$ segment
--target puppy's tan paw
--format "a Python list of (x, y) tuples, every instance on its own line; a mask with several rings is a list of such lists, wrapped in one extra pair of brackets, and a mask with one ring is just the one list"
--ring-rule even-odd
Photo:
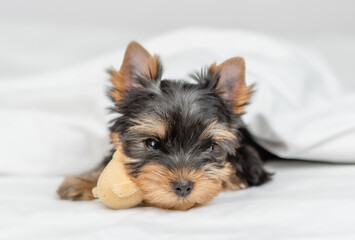
[(96, 184), (94, 184), (90, 181), (84, 179), (80, 177), (74, 176), (67, 176), (57, 190), (57, 193), (60, 199), (77, 201), (82, 200), (93, 200), (94, 198), (92, 191)]

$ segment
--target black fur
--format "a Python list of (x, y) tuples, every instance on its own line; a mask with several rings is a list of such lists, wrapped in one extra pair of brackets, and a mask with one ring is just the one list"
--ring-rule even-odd
[(249, 186), (257, 186), (262, 184), (269, 180), (270, 180), (270, 174), (264, 170), (263, 166), (263, 162), (258, 153), (254, 148), (249, 145), (243, 145), (237, 149), (237, 154), (232, 161), (235, 165), (237, 175), (248, 183)]
[[(133, 175), (139, 173), (140, 168), (150, 162), (155, 162), (163, 165), (170, 169), (178, 168), (182, 166), (194, 169), (200, 169), (207, 164), (212, 168), (224, 168), (224, 161), (228, 161), (235, 167), (237, 176), (247, 182), (250, 187), (260, 185), (270, 179), (270, 175), (264, 170), (262, 161), (258, 153), (252, 146), (239, 114), (233, 113), (231, 104), (226, 100), (221, 98), (216, 88), (219, 78), (219, 74), (209, 75), (203, 70), (200, 75), (195, 75), (196, 84), (179, 81), (166, 80), (150, 81), (148, 76), (138, 76), (134, 80), (139, 86), (128, 90), (122, 100), (115, 101), (116, 105), (112, 110), (122, 115), (112, 121), (111, 132), (117, 132), (126, 155), (132, 158), (141, 160), (127, 165)], [(139, 120), (143, 116), (149, 116), (160, 119), (169, 127), (163, 140), (154, 135), (148, 136), (132, 132), (127, 129), (137, 124), (135, 120)], [(201, 133), (214, 121), (220, 123), (236, 136), (236, 139), (223, 141), (217, 144), (209, 138), (200, 139)], [(158, 149), (153, 151), (146, 148), (144, 141), (148, 138), (154, 138), (159, 142)], [(213, 143), (214, 148), (212, 153), (208, 153), (204, 150)]]

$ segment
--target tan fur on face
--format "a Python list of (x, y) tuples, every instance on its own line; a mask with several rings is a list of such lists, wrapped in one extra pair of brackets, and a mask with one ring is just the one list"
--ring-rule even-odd
[(217, 122), (218, 121), (214, 121), (208, 125), (201, 134), (200, 137), (200, 139), (207, 139), (211, 138), (216, 142), (224, 140), (234, 140), (237, 138), (236, 137), (233, 133), (229, 131), (227, 127), (222, 124)]
[(110, 132), (110, 137), (112, 144), (113, 142), (114, 148), (115, 150), (119, 149), (120, 145), (121, 146), (118, 133), (112, 132), (111, 134)]
[[(172, 171), (161, 165), (155, 164), (150, 164), (143, 166), (138, 174), (131, 178), (144, 193), (144, 204), (153, 205), (162, 208), (180, 210), (186, 210), (192, 207), (206, 204), (222, 190), (236, 190), (245, 188), (246, 186), (235, 174), (235, 170), (230, 163), (226, 162), (223, 169), (217, 169), (209, 165), (204, 166), (201, 170), (190, 170), (183, 168)], [(201, 136), (206, 137), (212, 135), (217, 138), (230, 139), (235, 139), (234, 135), (226, 130), (225, 126), (214, 121)], [(194, 182), (194, 187), (190, 195), (185, 198), (177, 196), (171, 186), (171, 183), (180, 179), (186, 179)], [(146, 121), (142, 120), (139, 125), (132, 127), (131, 131), (148, 131), (146, 132), (157, 131), (154, 127), (159, 121)], [(113, 141), (117, 147), (116, 151), (123, 151), (118, 138), (118, 134), (113, 134), (110, 136), (116, 138)], [(123, 162), (127, 164), (138, 162), (141, 160), (131, 158), (122, 154), (124, 157)], [(206, 173), (206, 168), (210, 168), (210, 173)], [(127, 169), (127, 174), (130, 174)], [(160, 134), (161, 138), (164, 136)]]
[[(236, 176), (234, 167), (227, 161), (222, 169), (215, 169), (207, 164), (202, 170), (189, 170), (184, 168), (173, 171), (168, 170), (166, 167), (156, 164), (150, 164), (142, 167), (137, 175), (131, 177), (132, 181), (134, 181), (144, 193), (144, 203), (146, 204), (169, 209), (182, 210), (186, 210), (195, 206), (198, 206), (206, 204), (222, 190), (234, 190), (243, 189), (248, 186)], [(171, 183), (182, 178), (194, 182), (194, 187), (190, 195), (185, 198), (179, 197), (177, 196), (171, 187)], [(127, 164), (142, 161), (124, 155), (117, 133), (112, 133), (111, 137), (115, 145), (117, 151), (122, 151), (123, 162)], [(215, 123), (210, 125), (209, 131), (215, 127), (221, 130), (221, 126)], [(235, 137), (225, 132), (223, 134), (217, 136), (227, 138)], [(209, 174), (204, 171), (208, 168), (212, 168)], [(127, 174), (131, 173), (126, 168)], [(216, 131), (220, 133), (224, 131)], [(211, 132), (206, 133), (204, 134), (210, 134)]]
[[(185, 210), (197, 205), (206, 204), (216, 196), (222, 188), (222, 178), (227, 179), (231, 173), (229, 168), (221, 169), (215, 169), (209, 173), (203, 170), (190, 170), (185, 168), (177, 169), (172, 171), (161, 165), (153, 164), (149, 164), (142, 167), (140, 172), (136, 178), (132, 179), (139, 187), (143, 191), (144, 197), (144, 202), (147, 204), (157, 206), (162, 208), (180, 210)], [(177, 196), (171, 186), (171, 183), (180, 179), (186, 179), (192, 181), (194, 185), (192, 192), (186, 197), (181, 197)], [(210, 166), (206, 165), (207, 169)]]
[(167, 127), (165, 122), (158, 118), (155, 118), (151, 116), (141, 116), (141, 117), (137, 119), (133, 119), (132, 122), (134, 122), (138, 125), (135, 125), (129, 128), (128, 131), (133, 131), (147, 136), (156, 137), (163, 139), (165, 136)]

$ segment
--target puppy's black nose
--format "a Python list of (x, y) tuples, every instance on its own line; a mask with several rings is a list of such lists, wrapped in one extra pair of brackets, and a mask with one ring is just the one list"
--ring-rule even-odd
[(194, 183), (188, 180), (184, 179), (179, 179), (181, 180), (176, 181), (171, 184), (173, 189), (178, 196), (184, 197), (188, 196), (191, 192), (193, 188)]

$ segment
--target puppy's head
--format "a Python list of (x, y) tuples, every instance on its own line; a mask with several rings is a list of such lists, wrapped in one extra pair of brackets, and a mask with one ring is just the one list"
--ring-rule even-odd
[(213, 64), (205, 71), (195, 76), (196, 84), (162, 79), (162, 69), (158, 56), (152, 56), (139, 44), (132, 42), (127, 48), (122, 66), (119, 71), (112, 70), (110, 73), (113, 86), (110, 95), (115, 104), (114, 111), (122, 115), (114, 120), (111, 129), (111, 137), (116, 149), (123, 152), (125, 156), (124, 160), (126, 168), (132, 179), (144, 193), (144, 201), (149, 204), (164, 208), (177, 209), (187, 209), (197, 204), (204, 204), (211, 200), (221, 189), (224, 184), (236, 173), (228, 160), (228, 156), (233, 156), (239, 143), (238, 130), (241, 126), (240, 116), (243, 112), (251, 93), (251, 88), (246, 86), (244, 79), (245, 71), (244, 60), (240, 58), (232, 58), (219, 65)]

